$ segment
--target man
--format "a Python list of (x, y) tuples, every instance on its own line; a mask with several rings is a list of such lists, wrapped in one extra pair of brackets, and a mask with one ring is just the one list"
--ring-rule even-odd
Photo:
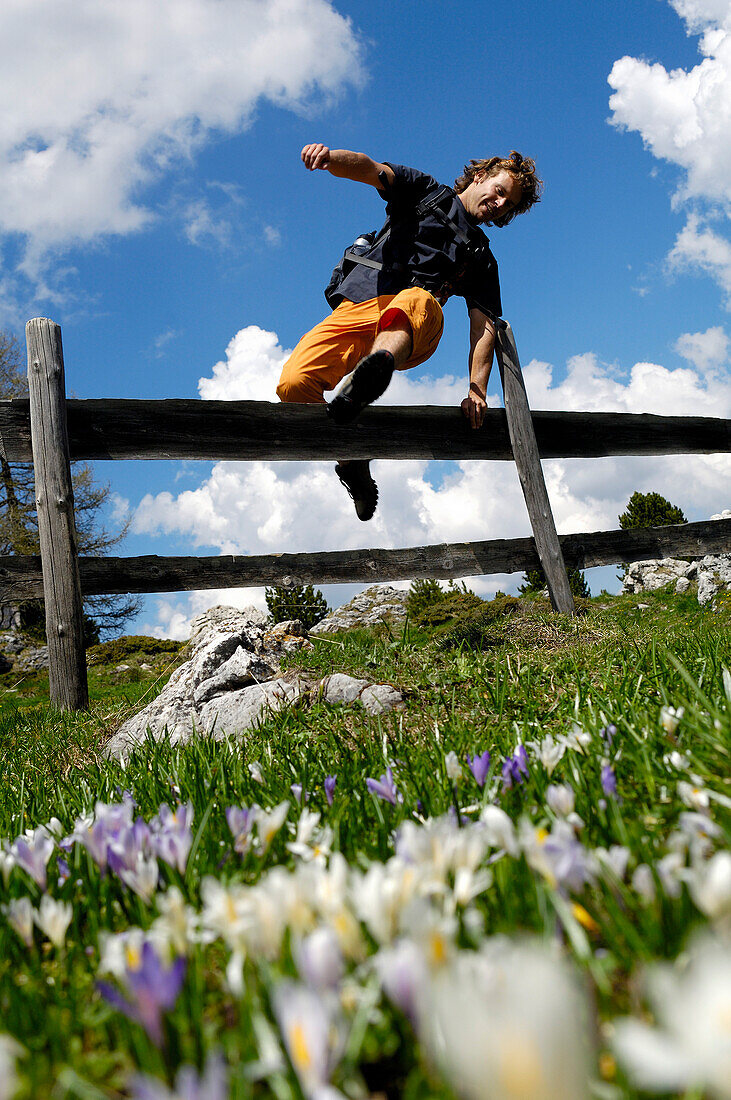
[[(375, 161), (363, 153), (331, 149), (320, 143), (305, 145), (301, 155), (306, 168), (373, 185), (386, 201), (387, 222), (379, 232), (357, 240), (334, 272), (326, 294), (334, 312), (302, 338), (284, 366), (277, 393), (282, 401), (324, 402), (324, 390), (331, 390), (353, 372), (328, 406), (328, 415), (338, 424), (350, 424), (362, 410), (385, 392), (394, 370), (406, 370), (427, 360), (437, 348), (443, 329), (442, 306), (453, 293), (465, 297), (470, 318), (469, 390), (460, 407), (473, 429), (482, 426), (486, 408), (486, 393), (495, 342), (494, 318), (502, 313), (497, 265), (480, 225), (504, 226), (539, 201), (542, 183), (536, 175), (534, 162), (513, 151), (510, 157), (471, 161), (452, 188), (441, 186), (433, 177), (405, 166)], [(379, 494), (366, 460), (338, 462), (335, 472), (352, 497), (358, 518), (369, 521), (375, 511)]]

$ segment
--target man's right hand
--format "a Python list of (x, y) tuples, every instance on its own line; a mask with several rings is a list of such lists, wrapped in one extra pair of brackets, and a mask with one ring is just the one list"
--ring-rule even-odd
[(328, 169), (330, 162), (331, 149), (321, 143), (313, 143), (305, 146), (302, 151), (301, 158), (307, 169), (312, 171), (318, 169)]
[(484, 397), (475, 386), (471, 386), (468, 395), (461, 403), (461, 407), (463, 414), (470, 424), (470, 427), (474, 429), (482, 427), (484, 421), (487, 408), (487, 403)]

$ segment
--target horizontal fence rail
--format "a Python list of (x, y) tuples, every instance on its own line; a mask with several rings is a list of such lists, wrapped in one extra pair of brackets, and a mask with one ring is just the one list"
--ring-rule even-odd
[[(483, 429), (472, 430), (458, 408), (423, 406), (367, 408), (356, 426), (337, 427), (329, 420), (323, 406), (246, 401), (66, 399), (70, 460), (145, 459), (212, 460), (325, 460), (369, 458), (447, 460), (514, 460), (505, 409), (488, 409)], [(650, 414), (533, 411), (531, 415), (541, 459), (726, 452), (731, 450), (731, 419), (666, 416)], [(0, 443), (7, 462), (32, 462), (28, 400), (0, 401)]]
[[(83, 595), (159, 592), (316, 583), (373, 582), (427, 578), (447, 579), (536, 569), (540, 563), (533, 537), (515, 539), (425, 546), (402, 549), (369, 549), (329, 552), (250, 556), (78, 558)], [(731, 541), (731, 518), (663, 527), (570, 534), (558, 536), (567, 568), (589, 568), (639, 560), (675, 557), (690, 559), (727, 551)], [(6, 599), (28, 599), (44, 596), (40, 557), (0, 557), (0, 593)]]

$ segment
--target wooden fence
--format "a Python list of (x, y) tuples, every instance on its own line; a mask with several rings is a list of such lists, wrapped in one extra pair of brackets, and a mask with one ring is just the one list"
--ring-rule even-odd
[[(0, 449), (6, 462), (34, 462), (41, 554), (37, 557), (0, 557), (0, 587), (5, 601), (45, 598), (51, 701), (62, 708), (80, 709), (89, 703), (82, 635), (84, 595), (310, 583), (370, 582), (423, 577), (447, 578), (544, 568), (553, 608), (571, 614), (574, 608), (565, 570), (670, 556), (695, 557), (731, 549), (731, 519), (658, 528), (557, 535), (539, 459), (633, 455), (729, 452), (731, 448), (731, 420), (610, 413), (530, 412), (512, 331), (505, 321), (498, 325), (497, 358), (503, 384), (505, 409), (489, 409), (482, 430), (470, 430), (459, 409), (428, 407), (378, 407), (367, 409), (356, 427), (341, 428), (330, 423), (322, 406), (195, 400), (66, 400), (60, 327), (40, 317), (27, 324), (29, 399), (0, 402)], [(407, 548), (261, 556), (85, 558), (77, 556), (70, 461), (78, 459), (322, 460), (347, 458), (515, 460), (534, 535), (530, 538)]]

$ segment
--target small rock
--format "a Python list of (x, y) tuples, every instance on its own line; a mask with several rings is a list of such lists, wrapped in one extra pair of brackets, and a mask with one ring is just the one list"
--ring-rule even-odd
[(675, 586), (675, 590), (676, 594), (683, 594), (690, 589), (690, 579), (686, 576), (678, 579)]
[(382, 714), (403, 706), (403, 698), (400, 692), (388, 684), (375, 684), (365, 687), (360, 696), (360, 701), (366, 712), (372, 715)]
[(329, 704), (351, 703), (358, 699), (362, 691), (368, 687), (368, 681), (359, 679), (340, 673), (335, 673), (324, 678), (320, 684), (323, 701)]

